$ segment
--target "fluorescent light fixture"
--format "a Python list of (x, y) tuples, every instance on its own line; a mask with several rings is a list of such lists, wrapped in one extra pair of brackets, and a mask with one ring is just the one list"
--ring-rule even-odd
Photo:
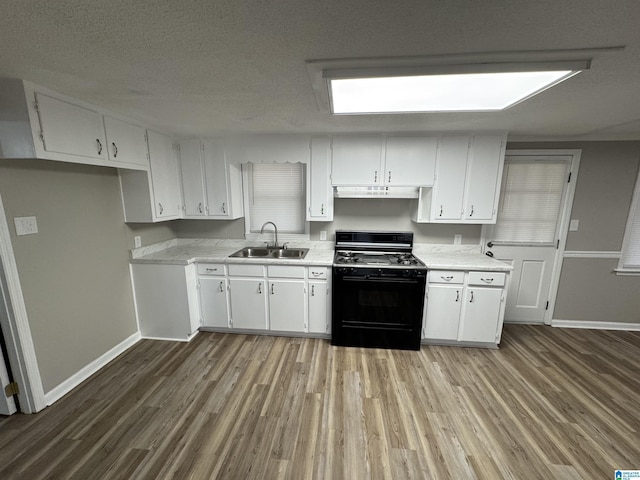
[(358, 68), (328, 69), (323, 71), (323, 76), (327, 83), (331, 114), (341, 114), (411, 113), (430, 112), (483, 112), (504, 110), (553, 86), (590, 67), (590, 60), (583, 61), (552, 62), (439, 65), (380, 68)]

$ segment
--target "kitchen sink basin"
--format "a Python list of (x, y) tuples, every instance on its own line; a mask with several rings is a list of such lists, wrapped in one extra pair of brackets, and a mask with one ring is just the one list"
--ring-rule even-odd
[(286, 249), (280, 248), (250, 247), (246, 247), (230, 255), (230, 257), (241, 258), (272, 258), (295, 259), (303, 259), (310, 249), (302, 248), (296, 248)]

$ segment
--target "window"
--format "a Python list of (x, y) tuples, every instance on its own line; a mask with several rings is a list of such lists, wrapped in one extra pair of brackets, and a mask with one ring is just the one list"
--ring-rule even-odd
[(245, 221), (247, 233), (259, 233), (264, 222), (273, 221), (278, 226), (278, 233), (289, 234), (304, 234), (306, 225), (305, 220), (305, 193), (304, 170), (303, 163), (271, 163), (269, 164), (250, 164), (242, 166), (248, 170), (245, 179), (245, 184), (247, 195), (245, 196), (247, 217)]
[(629, 213), (629, 216), (623, 242), (621, 258), (619, 264), (618, 271), (622, 273), (629, 273), (640, 274), (640, 174), (639, 174)]
[(509, 160), (505, 162), (501, 200), (493, 236), (493, 243), (518, 244), (555, 245), (558, 236), (557, 231), (567, 180), (569, 162), (561, 160), (541, 160), (534, 158), (530, 160)]

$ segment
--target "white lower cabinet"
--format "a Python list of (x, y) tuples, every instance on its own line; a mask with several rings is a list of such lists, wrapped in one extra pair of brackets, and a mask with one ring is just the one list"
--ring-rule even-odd
[(302, 333), (306, 331), (306, 315), (305, 280), (273, 280), (269, 279), (269, 316), (270, 330), (274, 331), (293, 332), (298, 332)]
[(330, 302), (329, 291), (326, 280), (310, 280), (308, 284), (308, 332), (316, 334), (326, 334), (330, 333), (330, 319), (329, 315), (330, 309)]
[(502, 272), (483, 272), (439, 271), (435, 270), (429, 272), (427, 289), (423, 339), (439, 342), (469, 344), (490, 344), (497, 345), (500, 341), (504, 312), (507, 278), (507, 274)]
[(213, 328), (226, 328), (230, 327), (228, 284), (228, 280), (225, 275), (225, 268), (224, 264), (197, 264), (199, 296), (200, 300), (201, 326)]
[(229, 283), (230, 298), (232, 317), (232, 328), (244, 329), (267, 330), (266, 305), (265, 301), (266, 293), (266, 283), (264, 279), (230, 278)]
[(480, 287), (476, 287), (468, 286), (465, 297), (465, 314), (461, 319), (461, 323), (459, 331), (459, 340), (465, 342), (478, 342), (495, 343), (498, 325), (500, 320), (500, 314), (502, 303), (502, 288)]
[(200, 323), (199, 310), (197, 303), (197, 279), (194, 265), (183, 266), (177, 265), (135, 264), (131, 266), (140, 331), (143, 338), (150, 338), (176, 340), (189, 340), (197, 331)]

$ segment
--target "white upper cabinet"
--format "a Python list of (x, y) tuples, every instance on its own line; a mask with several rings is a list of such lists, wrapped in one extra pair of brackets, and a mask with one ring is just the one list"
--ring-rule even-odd
[(183, 207), (185, 217), (204, 217), (206, 214), (206, 204), (202, 155), (203, 148), (200, 140), (184, 140), (179, 143), (180, 164), (183, 198)]
[(21, 80), (0, 78), (0, 134), (0, 158), (31, 159), (35, 158), (135, 170), (148, 170), (147, 147), (144, 128), (134, 123), (95, 106)]
[(383, 182), (387, 186), (425, 186), (434, 184), (436, 157), (438, 146), (438, 137), (390, 136), (386, 138), (385, 159), (385, 166)]
[(504, 140), (502, 136), (494, 135), (474, 135), (472, 141), (468, 163), (466, 178), (467, 183), (465, 196), (464, 217), (467, 222), (488, 222), (495, 223), (504, 159)]
[(437, 157), (435, 186), (431, 188), (421, 188), (413, 213), (413, 220), (417, 222), (458, 223), (471, 223), (476, 224), (495, 223), (497, 216), (497, 210), (506, 143), (506, 134), (481, 134), (469, 135), (441, 135)]
[(155, 216), (158, 219), (174, 219), (180, 217), (181, 204), (179, 178), (176, 158), (172, 140), (169, 136), (154, 132), (147, 131), (150, 162), (150, 169), (153, 193)]
[(347, 136), (343, 137), (334, 137), (332, 143), (332, 184), (339, 186), (360, 186), (381, 185), (383, 172), (383, 137), (365, 136)]
[(147, 154), (147, 146), (145, 136), (145, 129), (127, 122), (105, 115), (104, 118), (104, 124), (106, 135), (106, 148), (109, 160), (113, 162), (121, 162), (141, 166), (139, 167), (149, 168), (149, 162)]
[(225, 152), (225, 146), (221, 141), (213, 140), (203, 141), (203, 156), (208, 217), (216, 219), (236, 219), (244, 216), (242, 192), (242, 178), (240, 165), (227, 163)]
[(331, 140), (327, 137), (315, 137), (311, 139), (311, 156), (310, 163), (307, 169), (307, 221), (333, 221), (333, 195), (330, 176), (331, 176)]
[(438, 164), (437, 183), (434, 188), (434, 196), (433, 209), (434, 221), (445, 221), (458, 220), (462, 219), (464, 193), (468, 154), (470, 140), (468, 135), (448, 135), (441, 138), (437, 160)]
[(101, 114), (83, 107), (37, 92), (35, 96), (41, 131), (40, 135), (44, 151), (55, 154), (62, 154), (99, 159), (107, 159), (106, 143), (103, 128)]
[(438, 144), (438, 137), (405, 136), (346, 136), (333, 138), (332, 151), (332, 184), (338, 186), (420, 186), (433, 185)]

